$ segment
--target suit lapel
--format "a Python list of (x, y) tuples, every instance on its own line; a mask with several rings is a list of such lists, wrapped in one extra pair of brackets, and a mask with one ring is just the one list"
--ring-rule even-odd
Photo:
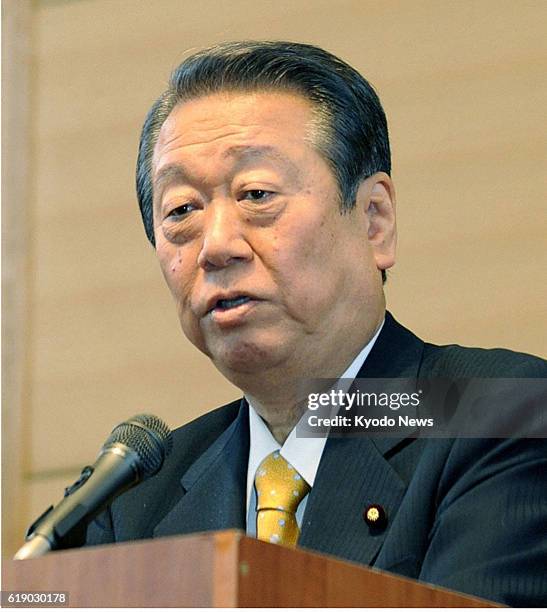
[[(388, 458), (398, 451), (396, 447), (406, 438), (371, 438), (363, 437), (328, 438), (315, 481), (306, 508), (299, 545), (364, 564), (370, 564), (374, 561), (406, 490), (405, 484), (389, 463)], [(383, 329), (357, 378), (417, 378), (423, 352), (423, 342), (395, 321), (388, 312)], [(363, 518), (363, 509), (372, 504), (381, 505), (386, 512), (388, 520), (387, 530), (371, 530)]]
[[(386, 311), (385, 323), (377, 340), (359, 373), (357, 378), (406, 378), (417, 379), (422, 361), (424, 346), (423, 341), (397, 322), (390, 313)], [(372, 438), (373, 443), (384, 456), (407, 438), (405, 437), (393, 437), (386, 438)]]
[(380, 504), (390, 517), (396, 513), (405, 490), (404, 484), (370, 439), (362, 438), (332, 438), (328, 440), (320, 464), (315, 483), (307, 503), (299, 545), (364, 564), (371, 563), (384, 539), (385, 532), (371, 533), (363, 518), (363, 509), (370, 504)]
[(359, 373), (357, 378), (394, 378), (413, 377), (417, 376), (422, 357), (424, 346), (424, 342), (397, 322), (390, 313), (386, 312), (384, 325), (371, 351)]
[(248, 410), (246, 403), (242, 401), (238, 417), (230, 426), (191, 466), (183, 476), (181, 482), (184, 493), (181, 499), (154, 529), (154, 537), (191, 533), (232, 528), (245, 529), (246, 521), (246, 482), (249, 446)]

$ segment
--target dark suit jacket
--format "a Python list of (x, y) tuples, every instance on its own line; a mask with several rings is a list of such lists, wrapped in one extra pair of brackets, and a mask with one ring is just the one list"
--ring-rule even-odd
[[(303, 519), (299, 546), (515, 606), (547, 605), (547, 445), (545, 439), (376, 439), (356, 437), (328, 439)], [(88, 545), (231, 528), (246, 529), (246, 485), (249, 442), (248, 413), (245, 402), (238, 400), (175, 430), (173, 450), (159, 474), (119, 497), (88, 529)], [(395, 321), (388, 312), (385, 325), (359, 376), (376, 378), (461, 377), (547, 377), (547, 364), (541, 359), (504, 350), (468, 349), (453, 345), (440, 347), (425, 343)], [(363, 509), (371, 503), (380, 504), (388, 514), (386, 529), (371, 531), (363, 519)]]

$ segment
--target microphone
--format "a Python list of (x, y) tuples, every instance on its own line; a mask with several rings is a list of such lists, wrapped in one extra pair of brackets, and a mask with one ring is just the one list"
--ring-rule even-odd
[(29, 528), (26, 535), (26, 544), (22, 546), (13, 558), (18, 560), (38, 557), (52, 550), (83, 545), (85, 538), (85, 534), (88, 523), (118, 495), (158, 472), (172, 447), (172, 435), (167, 425), (158, 417), (147, 414), (140, 414), (116, 426), (102, 447), (97, 459), (93, 466), (84, 467), (78, 480), (65, 490), (65, 496), (55, 507), (51, 506)]

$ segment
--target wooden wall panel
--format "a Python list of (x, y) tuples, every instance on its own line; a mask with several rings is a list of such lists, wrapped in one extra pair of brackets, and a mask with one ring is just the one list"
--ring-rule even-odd
[(2, 226), (2, 504), (2, 551), (12, 551), (16, 547), (28, 516), (28, 493), (24, 485), (24, 474), (28, 466), (27, 453), (31, 444), (28, 432), (27, 410), (29, 406), (28, 383), (28, 328), (29, 298), (28, 285), (29, 253), (29, 202), (31, 195), (29, 187), (30, 168), (30, 119), (32, 24), (31, 1), (2, 2)]
[(29, 340), (28, 480), (32, 509), (48, 505), (47, 484), (91, 461), (112, 426), (139, 410), (157, 413), (174, 427), (238, 394), (183, 338), (151, 248), (146, 243), (134, 197), (134, 165), (140, 124), (149, 106), (164, 87), (170, 71), (188, 50), (231, 38), (283, 38), (315, 43), (335, 52), (361, 70), (380, 92), (390, 123), (399, 214), (400, 254), (387, 286), (388, 303), (397, 318), (433, 342), (507, 347), (547, 356), (544, 318), (547, 299), (545, 286), (547, 218), (545, 211), (545, 130), (547, 43), (544, 33), (547, 2), (463, 1), (265, 0), (204, 0), (199, 3), (175, 0), (44, 0), (35, 2), (33, 133), (31, 315)]

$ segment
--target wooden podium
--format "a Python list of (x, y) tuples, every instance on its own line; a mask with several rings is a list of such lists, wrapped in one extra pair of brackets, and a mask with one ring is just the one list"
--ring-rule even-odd
[(38, 559), (3, 562), (2, 591), (32, 591), (69, 592), (69, 607), (498, 607), (489, 602), (371, 569), (301, 550), (294, 550), (251, 539), (236, 530), (210, 533), (55, 552)]

